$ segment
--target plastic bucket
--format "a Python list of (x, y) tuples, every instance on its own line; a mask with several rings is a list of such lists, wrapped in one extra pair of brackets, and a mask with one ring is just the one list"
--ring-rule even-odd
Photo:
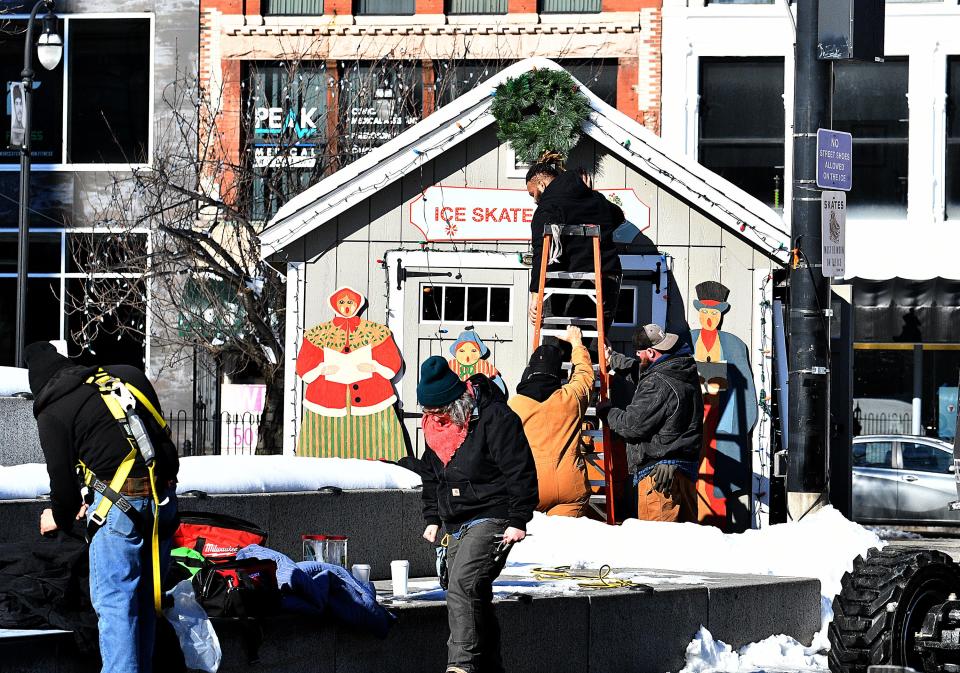
[(348, 556), (347, 552), (348, 542), (348, 536), (326, 535), (302, 535), (303, 560), (308, 561), (316, 561), (348, 568)]

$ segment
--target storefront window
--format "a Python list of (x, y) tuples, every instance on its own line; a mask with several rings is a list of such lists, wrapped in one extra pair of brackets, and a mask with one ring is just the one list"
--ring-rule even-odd
[[(779, 207), (782, 201), (784, 154), (784, 67), (782, 58), (702, 58), (700, 64), (700, 119), (699, 162), (768, 205)], [(744, 114), (745, 105), (749, 106), (750, 114)]]
[(328, 76), (324, 63), (296, 63), (292, 64), (254, 64), (250, 66), (248, 80), (247, 117), (248, 151), (253, 172), (252, 189), (252, 216), (259, 220), (268, 219), (290, 198), (321, 179), (332, 162), (327, 146), (327, 100)]
[(888, 58), (882, 63), (854, 62), (834, 62), (833, 129), (853, 134), (853, 186), (848, 196), (850, 216), (885, 218), (897, 218), (906, 216), (908, 171), (908, 61), (904, 58)]
[(344, 164), (351, 162), (389, 141), (420, 120), (423, 112), (423, 71), (419, 62), (396, 61), (383, 61), (376, 63), (358, 63), (346, 66), (340, 78), (340, 115), (338, 129), (339, 153)]

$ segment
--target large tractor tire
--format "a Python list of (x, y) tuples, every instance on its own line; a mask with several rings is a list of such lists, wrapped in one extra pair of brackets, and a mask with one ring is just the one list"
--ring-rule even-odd
[(841, 591), (833, 601), (834, 619), (829, 628), (830, 651), (828, 656), (830, 670), (834, 673), (866, 673), (868, 665), (908, 666), (923, 671), (922, 659), (915, 649), (915, 635), (922, 625), (928, 611), (946, 600), (951, 593), (960, 593), (960, 568), (944, 553), (933, 550), (891, 546), (881, 550), (870, 548), (866, 560), (859, 556), (854, 560), (853, 569), (842, 577)]

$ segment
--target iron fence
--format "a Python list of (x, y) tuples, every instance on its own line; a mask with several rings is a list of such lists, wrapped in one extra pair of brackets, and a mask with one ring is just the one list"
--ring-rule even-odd
[(859, 435), (889, 435), (912, 434), (912, 416), (908, 413), (865, 413), (858, 418), (860, 425)]
[(260, 415), (252, 412), (238, 413), (204, 414), (204, 407), (198, 407), (198, 414), (193, 415), (184, 410), (171, 413), (167, 416), (172, 438), (180, 456), (213, 455), (251, 455), (255, 453), (259, 431)]

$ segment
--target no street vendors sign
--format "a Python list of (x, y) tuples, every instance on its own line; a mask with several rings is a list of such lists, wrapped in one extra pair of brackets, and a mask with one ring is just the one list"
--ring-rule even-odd
[(850, 191), (852, 187), (852, 134), (825, 129), (817, 129), (817, 159), (816, 186), (822, 189), (832, 189)]

